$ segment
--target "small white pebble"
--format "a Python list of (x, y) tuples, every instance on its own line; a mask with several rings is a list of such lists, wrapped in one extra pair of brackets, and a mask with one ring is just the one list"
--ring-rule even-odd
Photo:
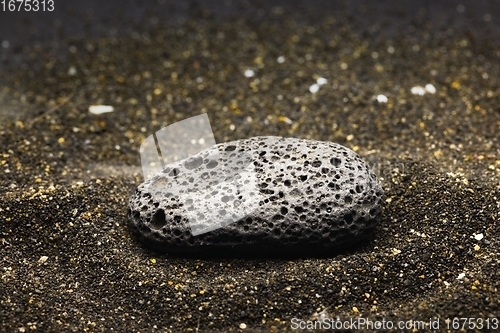
[(45, 263), (48, 259), (48, 256), (41, 256), (38, 261), (41, 263)]
[(277, 62), (280, 63), (280, 64), (285, 62), (285, 58), (284, 56), (280, 56), (277, 58)]
[(232, 123), (229, 127), (231, 131), (234, 131), (235, 129), (235, 125), (233, 124)]
[(77, 72), (75, 67), (73, 66), (71, 66), (68, 71), (68, 75), (72, 76), (76, 75)]
[(319, 78), (318, 78), (316, 83), (320, 86), (325, 84), (327, 83), (327, 79), (326, 79), (322, 77), (321, 77)]
[(242, 330), (247, 328), (247, 325), (244, 323), (240, 323), (239, 328), (242, 329)]
[(98, 114), (109, 113), (114, 111), (114, 107), (113, 106), (105, 105), (93, 105), (89, 107), (89, 112), (93, 114)]
[(245, 77), (249, 78), (254, 76), (255, 74), (253, 70), (250, 69), (246, 69), (244, 73)]
[(417, 95), (421, 96), (425, 95), (426, 91), (423, 87), (419, 86), (415, 86), (411, 88), (411, 92), (413, 95)]
[(380, 103), (387, 103), (388, 101), (388, 100), (387, 96), (383, 95), (384, 94), (380, 94), (376, 96), (376, 100)]
[(387, 49), (387, 51), (389, 54), (393, 54), (395, 52), (395, 48), (393, 46), (389, 46)]
[(319, 90), (319, 86), (318, 84), (314, 84), (309, 87), (309, 91), (314, 94), (318, 92)]
[(483, 233), (478, 233), (480, 234), (476, 234), (475, 233), (474, 238), (479, 241), (483, 239), (484, 236)]
[(462, 280), (465, 276), (465, 273), (460, 273), (457, 278), (458, 280)]
[(434, 94), (436, 93), (436, 89), (432, 84), (428, 84), (425, 86), (425, 90), (427, 93)]
[(10, 47), (10, 42), (7, 40), (3, 40), (1, 44), (3, 48), (7, 49), (8, 48)]

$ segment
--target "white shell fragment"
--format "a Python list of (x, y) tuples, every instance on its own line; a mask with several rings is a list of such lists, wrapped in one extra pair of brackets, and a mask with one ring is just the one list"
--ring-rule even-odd
[(327, 83), (327, 79), (323, 78), (324, 77), (319, 77), (316, 82), (319, 86), (323, 85)]
[(414, 95), (423, 96), (427, 93), (431, 94), (435, 94), (437, 90), (436, 90), (435, 86), (429, 83), (430, 84), (426, 84), (425, 87), (419, 86), (415, 86), (411, 88), (411, 93)]
[(245, 70), (244, 75), (245, 77), (249, 78), (254, 76), (255, 74), (256, 73), (252, 70), (250, 69), (246, 69), (248, 70)]
[(483, 233), (478, 233), (480, 234), (475, 234), (474, 237), (477, 241), (479, 241), (483, 239), (484, 237)]
[(89, 108), (89, 112), (96, 115), (105, 113), (109, 113), (114, 111), (114, 107), (113, 106), (105, 105), (91, 105)]
[(314, 94), (318, 92), (319, 91), (319, 87), (321, 87), (316, 83), (314, 84), (313, 84), (309, 87), (309, 91)]
[(434, 94), (436, 93), (436, 89), (433, 84), (428, 84), (425, 86), (425, 90), (427, 93)]
[(387, 103), (388, 101), (388, 100), (387, 96), (383, 95), (384, 94), (380, 94), (376, 96), (376, 98), (377, 102), (382, 104), (383, 103)]
[(411, 88), (411, 92), (413, 95), (417, 95), (421, 96), (425, 95), (426, 92), (424, 88), (420, 86), (415, 86)]

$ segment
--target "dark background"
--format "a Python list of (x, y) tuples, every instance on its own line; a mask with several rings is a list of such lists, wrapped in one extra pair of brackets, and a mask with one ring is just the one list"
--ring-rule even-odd
[[(495, 1), (470, 1), (466, 0), (438, 1), (423, 0), (419, 1), (392, 1), (388, 0), (374, 1), (353, 0), (335, 1), (282, 1), (278, 0), (264, 1), (182, 1), (162, 0), (150, 1), (114, 0), (106, 1), (92, 0), (86, 1), (54, 0), (55, 10), (51, 12), (7, 12), (0, 11), (0, 40), (8, 40), (12, 46), (8, 50), (2, 49), (3, 65), (13, 54), (19, 54), (23, 47), (39, 43), (56, 48), (62, 39), (69, 38), (104, 37), (146, 31), (148, 26), (177, 24), (184, 19), (217, 20), (233, 20), (239, 18), (258, 22), (271, 9), (279, 6), (288, 14), (297, 19), (315, 17), (319, 20), (325, 16), (337, 13), (347, 17), (359, 31), (378, 32), (388, 37), (395, 33), (404, 33), (411, 26), (419, 26), (423, 23), (427, 29), (453, 28), (459, 26), (474, 35), (479, 29), (481, 33), (480, 39), (497, 39), (500, 29), (499, 15), (500, 7)], [(492, 17), (487, 23), (484, 19), (486, 13)], [(463, 13), (456, 9), (460, 5), (464, 7)]]

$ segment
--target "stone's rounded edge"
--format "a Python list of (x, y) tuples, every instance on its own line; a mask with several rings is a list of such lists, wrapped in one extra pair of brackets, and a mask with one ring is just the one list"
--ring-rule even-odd
[[(140, 185), (130, 200), (128, 215), (135, 233), (145, 245), (160, 251), (179, 254), (198, 253), (205, 251), (223, 251), (229, 249), (235, 253), (273, 252), (273, 254), (299, 253), (321, 253), (325, 251), (332, 251), (367, 238), (372, 234), (381, 215), (384, 192), (372, 170), (354, 151), (335, 143), (275, 137), (255, 137), (249, 139), (217, 144), (219, 151), (233, 151), (241, 147), (253, 153), (257, 161), (265, 144), (275, 149), (283, 149), (283, 144), (306, 148), (312, 152), (320, 145), (326, 145), (342, 155), (344, 160), (349, 160), (348, 167), (356, 169), (364, 175), (366, 190), (357, 195), (355, 203), (344, 209), (338, 209), (332, 214), (317, 212), (314, 219), (310, 216), (300, 221), (301, 215), (289, 216), (273, 224), (273, 215), (265, 211), (256, 211), (251, 215), (234, 223), (201, 235), (193, 236), (189, 228), (189, 221), (182, 216), (182, 209), (177, 208), (171, 209), (159, 204), (155, 208), (155, 203), (151, 201), (151, 195), (148, 191), (148, 186), (168, 173), (163, 172)], [(161, 220), (158, 229), (153, 227), (156, 219)], [(339, 163), (332, 158), (332, 165)]]
[[(139, 224), (133, 224), (133, 232), (142, 244), (154, 250), (175, 255), (197, 255), (208, 256), (212, 254), (226, 256), (240, 255), (273, 257), (278, 256), (313, 255), (326, 255), (339, 252), (354, 246), (358, 246), (369, 240), (373, 234), (378, 221), (374, 220), (357, 230), (338, 233), (334, 241), (325, 239), (320, 242), (312, 242), (304, 238), (298, 241), (287, 243), (273, 237), (268, 237), (267, 233), (255, 234), (243, 241), (245, 234), (237, 231), (242, 229), (242, 221), (235, 222), (234, 228), (224, 228), (196, 236), (188, 235), (186, 239), (179, 239), (179, 241), (165, 242), (158, 232), (150, 229), (146, 230), (141, 228)], [(254, 222), (261, 224), (267, 222), (260, 219)]]

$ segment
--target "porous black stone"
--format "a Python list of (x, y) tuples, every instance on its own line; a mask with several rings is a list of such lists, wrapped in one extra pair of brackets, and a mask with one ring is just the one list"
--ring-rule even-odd
[[(335, 143), (292, 138), (270, 137), (255, 137), (248, 139), (218, 144), (219, 155), (216, 160), (212, 153), (215, 149), (203, 151), (189, 158), (169, 165), (160, 173), (142, 183), (131, 197), (128, 211), (128, 215), (134, 229), (143, 243), (153, 248), (171, 253), (186, 254), (204, 254), (229, 250), (257, 255), (268, 254), (324, 254), (363, 240), (370, 235), (381, 215), (383, 191), (370, 167), (352, 150)], [(202, 205), (222, 220), (249, 202), (249, 198), (258, 198), (256, 208), (240, 219), (211, 231), (193, 236), (187, 213)], [(256, 192), (236, 192), (222, 181), (237, 178), (240, 185), (252, 183), (238, 172), (247, 165), (252, 167)], [(210, 189), (210, 201), (201, 203), (184, 199), (197, 189)], [(226, 205), (230, 202), (233, 212), (224, 211), (219, 204)], [(179, 191), (183, 193), (184, 200), (180, 200)], [(198, 223), (218, 223), (212, 220)]]

